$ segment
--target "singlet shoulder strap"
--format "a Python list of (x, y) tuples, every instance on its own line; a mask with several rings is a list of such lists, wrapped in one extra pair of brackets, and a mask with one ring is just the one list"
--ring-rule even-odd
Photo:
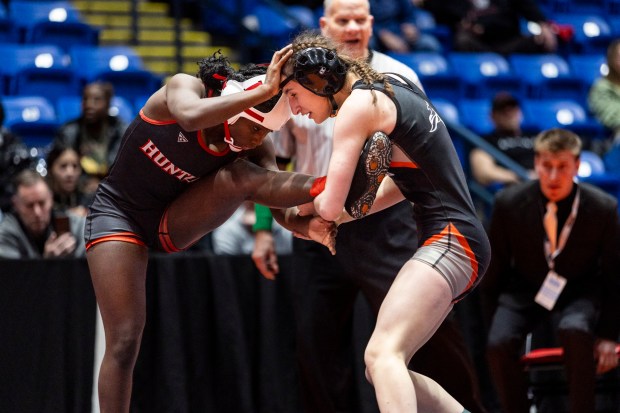
[(421, 94), (425, 96), (424, 92), (408, 78), (405, 76), (401, 74), (393, 72), (385, 72), (382, 74), (388, 75), (392, 75), (402, 79), (409, 89), (415, 93)]

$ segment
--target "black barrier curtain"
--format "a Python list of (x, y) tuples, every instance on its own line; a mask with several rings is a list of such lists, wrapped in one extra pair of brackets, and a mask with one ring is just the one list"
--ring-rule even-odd
[(35, 261), (0, 261), (0, 412), (39, 413), (81, 413), (90, 412), (93, 371), (93, 350), (96, 316), (96, 304), (85, 261), (63, 260), (53, 260)]
[[(147, 322), (135, 371), (131, 412), (151, 413), (298, 413), (300, 409), (294, 353), (295, 343), (295, 326), (292, 302), (291, 283), (295, 274), (289, 257), (280, 257), (281, 272), (276, 282), (262, 278), (248, 256), (233, 257), (196, 254), (152, 255), (149, 264), (147, 278)], [(48, 260), (44, 261), (0, 261), (0, 412), (33, 413), (90, 413), (93, 381), (96, 308), (94, 294), (85, 260)], [(360, 413), (373, 406), (374, 393), (363, 377), (363, 348), (370, 333), (372, 317), (365, 303), (360, 303), (356, 312), (356, 348), (352, 350), (351, 359), (356, 365)]]
[[(147, 325), (135, 373), (132, 412), (228, 412), (241, 413), (298, 411), (294, 357), (294, 319), (290, 309), (289, 276), (280, 276), (277, 283), (264, 280), (256, 271), (249, 257), (197, 256), (152, 258), (149, 264), (147, 287)], [(284, 259), (282, 273), (288, 273), (288, 260)]]

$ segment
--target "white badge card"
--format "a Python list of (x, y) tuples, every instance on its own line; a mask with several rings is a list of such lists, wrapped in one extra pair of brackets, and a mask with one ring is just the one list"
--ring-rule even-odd
[(548, 310), (552, 310), (554, 307), (562, 291), (566, 284), (567, 280), (563, 277), (557, 274), (554, 270), (550, 270), (535, 298), (535, 302), (542, 306)]

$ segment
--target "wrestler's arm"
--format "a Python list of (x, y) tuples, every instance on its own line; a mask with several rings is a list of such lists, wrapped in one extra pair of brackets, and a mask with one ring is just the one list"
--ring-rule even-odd
[(235, 115), (250, 107), (255, 106), (279, 94), (280, 76), (281, 67), (293, 51), (289, 48), (285, 48), (274, 53), (266, 74), (265, 83), (255, 88), (230, 95), (205, 98), (204, 93), (204, 87), (200, 79), (186, 74), (177, 74), (172, 77), (164, 88), (166, 106), (171, 115), (185, 131), (194, 131), (218, 125)]
[[(405, 199), (405, 197), (391, 177), (386, 176), (381, 183), (377, 191), (377, 194), (374, 202), (370, 210), (367, 215), (375, 213), (390, 207)], [(343, 208), (340, 216), (337, 218), (336, 222), (338, 225), (355, 220)]]
[[(320, 217), (304, 216), (299, 216), (297, 207), (285, 209), (279, 209), (271, 208), (273, 218), (282, 226), (299, 237), (316, 241), (328, 247), (332, 253), (335, 253), (335, 233), (336, 229), (335, 224), (324, 220)], [(269, 137), (266, 137), (262, 144), (250, 152), (248, 158), (258, 165), (270, 170), (279, 171), (275, 156), (275, 149), (273, 143)]]
[(366, 138), (372, 134), (376, 128), (374, 107), (371, 93), (363, 93), (355, 96), (351, 95), (343, 104), (337, 116), (334, 128), (333, 148), (328, 168), (327, 179), (324, 191), (317, 196), (314, 201), (314, 206), (317, 213), (326, 220), (333, 221), (337, 219), (343, 210), (347, 195), (349, 192), (355, 169)]

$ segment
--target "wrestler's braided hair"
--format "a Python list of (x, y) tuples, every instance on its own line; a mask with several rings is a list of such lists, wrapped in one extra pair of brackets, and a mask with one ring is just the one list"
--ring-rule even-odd
[[(293, 50), (293, 57), (286, 63), (284, 73), (292, 73), (293, 69), (294, 59), (296, 53), (308, 48), (319, 47), (333, 51), (342, 62), (348, 67), (348, 71), (352, 72), (359, 76), (364, 84), (371, 85), (376, 82), (382, 82), (387, 93), (393, 97), (393, 88), (389, 83), (386, 76), (373, 69), (363, 58), (355, 59), (343, 53), (337, 51), (337, 44), (331, 39), (313, 31), (305, 31), (298, 35), (292, 42)], [(371, 92), (373, 96), (373, 103), (377, 102), (375, 92), (371, 87)]]
[[(218, 50), (213, 55), (203, 59), (197, 63), (199, 67), (196, 77), (200, 78), (207, 89), (213, 91), (215, 96), (220, 96), (225, 80), (230, 79), (242, 82), (253, 77), (267, 73), (267, 65), (248, 64), (241, 67), (237, 72), (231, 65), (229, 59)], [(280, 93), (270, 99), (255, 106), (255, 108), (265, 113), (271, 111), (278, 101)]]

